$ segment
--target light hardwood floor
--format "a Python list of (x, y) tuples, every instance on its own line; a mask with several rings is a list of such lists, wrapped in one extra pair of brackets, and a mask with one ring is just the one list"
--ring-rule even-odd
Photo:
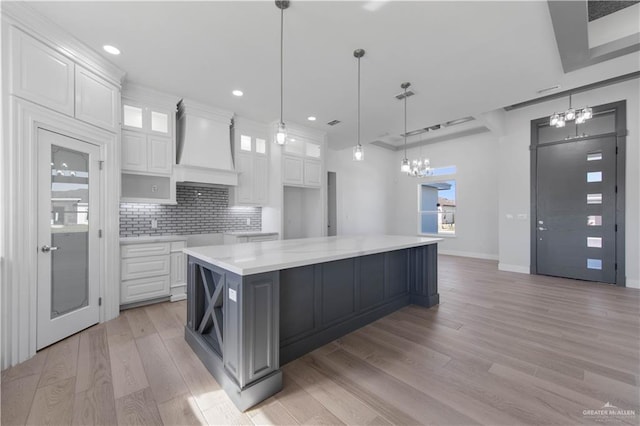
[(183, 337), (186, 303), (166, 303), (125, 311), (119, 318), (83, 331), (38, 353), (34, 358), (2, 373), (2, 425), (21, 424), (158, 424), (175, 425), (198, 424), (449, 424), (453, 425), (580, 424), (640, 424), (639, 416), (596, 418), (585, 416), (583, 411), (599, 409), (608, 402), (622, 409), (640, 411), (639, 393), (640, 359), (640, 291), (577, 281), (496, 271), (496, 262), (443, 256), (439, 259), (440, 306), (429, 309), (409, 306), (284, 366), (284, 390), (246, 413), (239, 412), (186, 344)]

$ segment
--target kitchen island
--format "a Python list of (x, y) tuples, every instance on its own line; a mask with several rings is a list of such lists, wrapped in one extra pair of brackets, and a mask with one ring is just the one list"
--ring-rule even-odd
[(404, 236), (380, 236), (327, 237), (247, 243), (228, 246), (193, 247), (183, 250), (188, 256), (187, 320), (185, 339), (238, 408), (243, 411), (282, 389), (281, 365), (409, 304), (430, 307), (439, 303), (437, 284), (437, 243), (442, 239)]

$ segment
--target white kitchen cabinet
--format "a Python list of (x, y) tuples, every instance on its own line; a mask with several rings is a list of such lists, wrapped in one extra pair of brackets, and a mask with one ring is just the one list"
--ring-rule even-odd
[(164, 242), (154, 243), (129, 244), (121, 246), (121, 285), (120, 298), (121, 306), (170, 296), (170, 242)]
[(321, 161), (313, 159), (289, 156), (283, 156), (283, 184), (287, 186), (320, 187), (322, 182), (322, 170)]
[(182, 251), (186, 244), (184, 240), (175, 241), (130, 243), (121, 245), (121, 305), (137, 304), (157, 299), (170, 297), (171, 301), (186, 299), (186, 259)]
[(170, 138), (151, 135), (146, 135), (142, 133), (125, 130), (122, 133), (122, 154), (121, 167), (124, 172), (128, 171), (145, 172), (152, 174), (171, 175), (174, 160), (173, 151), (173, 140)]
[(152, 173), (165, 174), (170, 175), (172, 172), (172, 166), (174, 161), (173, 156), (172, 138), (162, 137), (151, 135), (147, 137), (147, 171)]
[(175, 116), (175, 105), (172, 109), (168, 107), (160, 107), (136, 100), (123, 96), (122, 103), (122, 126), (124, 129), (165, 136), (172, 136), (174, 132)]
[(268, 127), (245, 119), (238, 118), (235, 123), (237, 127), (235, 131), (234, 156), (235, 169), (238, 174), (238, 185), (230, 189), (230, 201), (231, 205), (261, 206), (267, 204), (268, 200), (269, 176), (269, 146), (267, 142)]
[(10, 31), (12, 60), (11, 93), (15, 95), (70, 116), (74, 116), (74, 62), (39, 41), (12, 26)]
[(172, 302), (186, 299), (187, 273), (187, 257), (182, 251), (186, 246), (186, 241), (176, 241), (171, 243), (171, 251), (170, 258), (171, 256), (170, 275), (170, 293)]
[(317, 135), (312, 135), (307, 132), (300, 129), (294, 130), (290, 134), (290, 139), (283, 148), (282, 165), (282, 177), (283, 185), (290, 186), (317, 188), (322, 186), (323, 143), (319, 141)]
[(120, 128), (120, 92), (119, 87), (79, 65), (60, 53), (16, 28), (11, 26), (10, 32), (12, 53), (11, 93), (20, 97), (112, 132), (117, 132)]
[(288, 156), (283, 156), (283, 185), (304, 185), (304, 159), (300, 157), (295, 157), (286, 155)]
[(321, 187), (322, 172), (321, 167), (321, 162), (317, 160), (308, 159), (304, 159), (304, 185), (308, 187)]
[(75, 66), (75, 115), (78, 119), (102, 128), (113, 131), (120, 131), (120, 92), (117, 87), (78, 65)]
[(121, 170), (138, 171), (147, 171), (147, 139), (146, 135), (127, 131), (122, 131), (121, 154)]
[(150, 89), (129, 85), (123, 90), (122, 103), (122, 142), (121, 157), (122, 183), (121, 202), (132, 202), (168, 204), (176, 204), (176, 180), (174, 175), (175, 153), (175, 112), (177, 99)]

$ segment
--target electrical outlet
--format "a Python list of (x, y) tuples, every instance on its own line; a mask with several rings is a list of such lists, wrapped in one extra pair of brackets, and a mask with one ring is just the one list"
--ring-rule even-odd
[(246, 225), (251, 225), (251, 220), (252, 219), (248, 218), (246, 220)]
[(153, 229), (157, 229), (158, 222), (155, 218), (151, 220), (151, 228)]

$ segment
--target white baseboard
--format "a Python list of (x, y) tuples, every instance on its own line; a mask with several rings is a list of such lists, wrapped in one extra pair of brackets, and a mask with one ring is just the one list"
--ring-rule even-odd
[(638, 280), (626, 279), (626, 286), (627, 288), (631, 288), (640, 289), (640, 280)]
[(439, 254), (455, 256), (461, 257), (465, 257), (481, 259), (490, 260), (498, 260), (498, 254), (489, 254), (473, 252), (458, 251), (452, 250), (444, 250), (438, 249)]
[(505, 264), (499, 261), (498, 268), (501, 271), (512, 272), (526, 274), (530, 274), (530, 268), (527, 266), (517, 265)]
[(187, 297), (186, 293), (182, 293), (184, 294), (180, 294), (172, 295), (170, 298), (170, 302), (174, 302), (182, 300), (185, 300)]

